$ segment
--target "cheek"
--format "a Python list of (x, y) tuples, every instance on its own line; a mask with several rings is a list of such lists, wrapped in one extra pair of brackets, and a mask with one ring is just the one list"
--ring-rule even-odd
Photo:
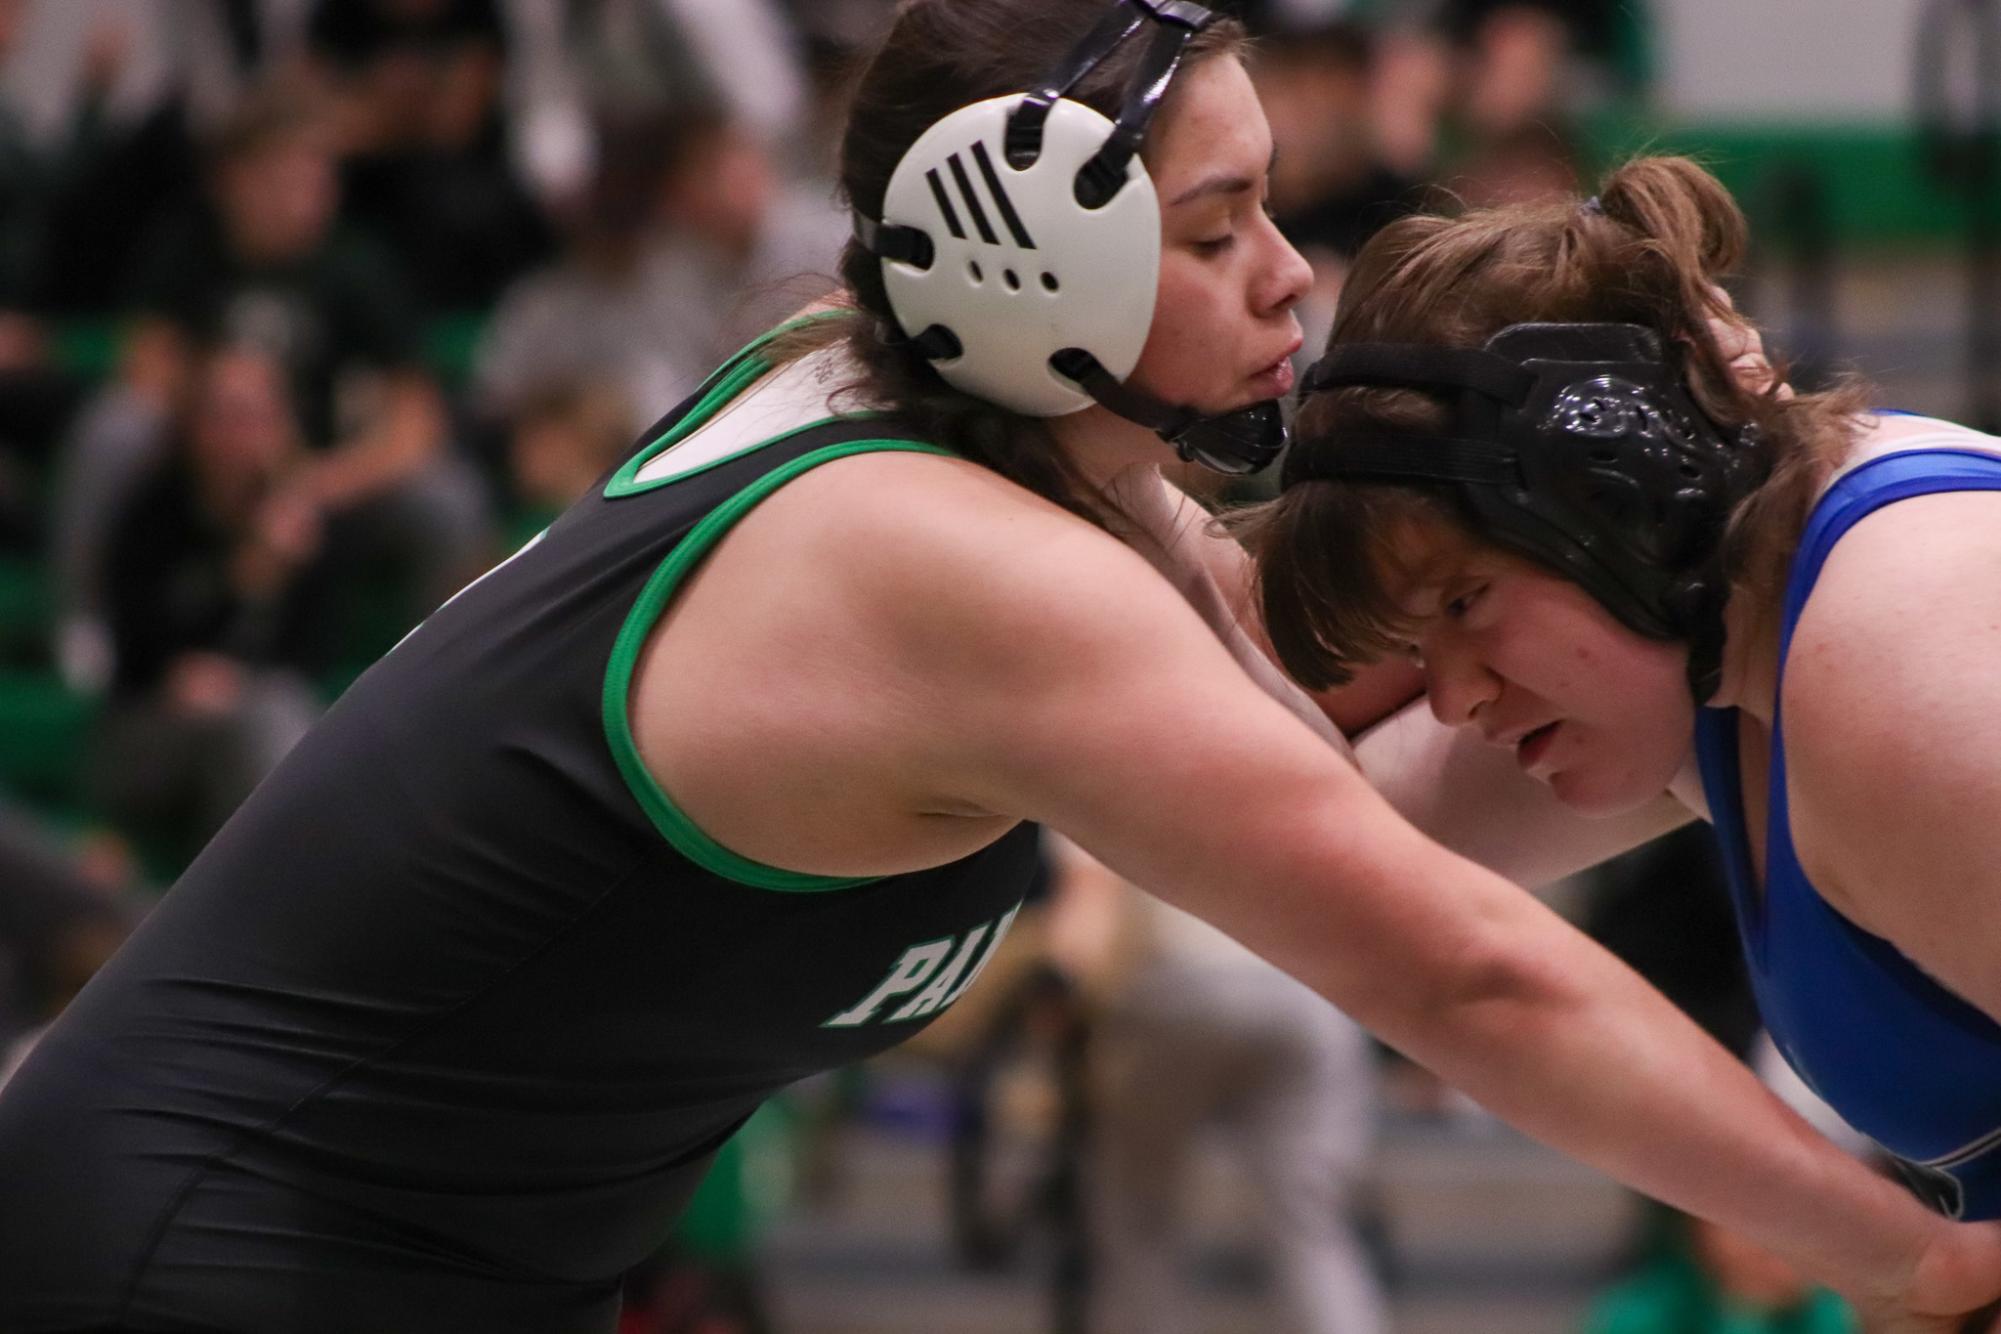
[(1686, 690), (1686, 651), (1682, 646), (1623, 636), (1609, 645), (1583, 646), (1588, 654), (1597, 654), (1595, 660), (1588, 656), (1582, 665), (1593, 678), (1608, 682), (1619, 707), (1635, 719), (1657, 724), (1665, 720), (1678, 720), (1693, 714)]
[(1216, 367), (1221, 311), (1214, 292), (1215, 284), (1194, 270), (1193, 260), (1172, 251), (1164, 253), (1153, 317), (1137, 369), (1144, 375), (1169, 375), (1185, 383)]
[(1595, 685), (1579, 718), (1578, 747), (1572, 766), (1551, 776), (1554, 790), (1568, 804), (1591, 813), (1608, 814), (1626, 810), (1659, 794), (1680, 768), (1691, 744), (1695, 710), (1685, 686), (1685, 657), (1679, 646), (1642, 642), (1589, 664)]
[(1533, 674), (1529, 679), (1566, 712), (1626, 726), (1655, 719), (1685, 703), (1685, 650), (1681, 645), (1646, 639), (1627, 629), (1575, 588), (1541, 581), (1508, 603), (1506, 622), (1509, 658)]
[(1544, 641), (1566, 645), (1554, 655), (1547, 672), (1557, 694), (1582, 720), (1641, 744), (1651, 735), (1679, 730), (1678, 740), (1684, 741), (1693, 719), (1685, 683), (1685, 651), (1680, 645), (1654, 642), (1624, 632)]

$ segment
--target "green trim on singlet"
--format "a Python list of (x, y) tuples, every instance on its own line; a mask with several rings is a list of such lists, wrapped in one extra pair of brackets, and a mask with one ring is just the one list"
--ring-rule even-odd
[(639, 754), (628, 712), (631, 684), (645, 640), (688, 574), (739, 519), (784, 484), (817, 466), (847, 456), (871, 452), (914, 452), (958, 457), (942, 446), (909, 440), (884, 438), (845, 442), (809, 452), (757, 479), (712, 511), (669, 553), (650, 577), (616, 639), (605, 679), (603, 702), (604, 725), (610, 749), (630, 791), (666, 839), (689, 860), (722, 877), (761, 889), (797, 892), (834, 890), (870, 883), (882, 877), (832, 877), (779, 869), (738, 855), (709, 837), (676, 805), (646, 767)]
[(778, 337), (805, 325), (844, 315), (844, 311), (825, 311), (791, 320), (764, 333), (740, 349), (707, 378), (697, 390), (698, 400), (671, 428), (641, 448), (621, 466), (604, 487), (604, 497), (617, 499), (694, 477), (805, 430), (837, 420), (870, 420), (886, 414), (866, 411), (825, 418), (780, 435), (755, 442), (688, 471), (643, 481), (637, 475), (657, 456), (705, 426), (718, 411), (773, 368), (769, 360), (760, 355), (762, 349)]

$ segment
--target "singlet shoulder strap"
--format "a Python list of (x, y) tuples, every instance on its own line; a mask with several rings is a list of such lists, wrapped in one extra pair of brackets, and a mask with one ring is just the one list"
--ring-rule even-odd
[(945, 447), (907, 439), (866, 436), (856, 425), (837, 433), (856, 435), (808, 451), (763, 474), (715, 508), (675, 545), (649, 578), (618, 634), (605, 676), (602, 703), (603, 723), (610, 749), (628, 788), (657, 829), (681, 855), (719, 876), (761, 889), (795, 892), (834, 890), (870, 883), (873, 878), (847, 878), (816, 875), (770, 866), (736, 854), (709, 836), (686, 815), (643, 764), (632, 728), (629, 703), (633, 679), (645, 640), (692, 570), (735, 524), (754, 507), (797, 476), (836, 459), (872, 452), (916, 452), (958, 457)]
[(1855, 524), (1884, 506), (1921, 495), (1964, 490), (2001, 490), (2001, 455), (1965, 448), (1922, 448), (1886, 454), (1862, 464), (1838, 478), (1817, 503), (1803, 532), (1791, 566), (1783, 608), (1780, 654), (1781, 673), (1797, 621), (1832, 548)]
[[(1871, 459), (1838, 478), (1816, 504), (1793, 556), (1783, 606), (1779, 668), (1781, 681), (1795, 626), (1830, 552), (1843, 535), (1869, 514), (1900, 499), (1953, 490), (2001, 490), (2001, 456), (1977, 450), (1940, 447), (1905, 450)], [(1762, 957), (1766, 899), (1757, 891), (1757, 872), (1744, 824), (1736, 710), (1705, 709), (1698, 711), (1694, 740), (1697, 760), (1714, 827), (1720, 840), (1746, 949), (1754, 963)], [(1768, 862), (1789, 843), (1784, 829), (1788, 819), (1782, 709), (1775, 722), (1767, 798)]]
[(1742, 777), (1738, 751), (1738, 715), (1735, 709), (1702, 708), (1696, 712), (1695, 752), (1711, 825), (1719, 844), (1737, 926), (1747, 957), (1755, 963), (1763, 957), (1763, 904), (1758, 889), (1758, 869), (1752, 856), (1744, 814)]

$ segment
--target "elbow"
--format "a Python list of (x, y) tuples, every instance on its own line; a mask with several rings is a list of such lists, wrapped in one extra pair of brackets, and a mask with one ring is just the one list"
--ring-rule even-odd
[(1426, 966), (1410, 970), (1406, 981), (1385, 997), (1380, 1021), (1371, 1024), (1388, 1042), (1443, 1073), (1471, 1058), (1531, 1048), (1574, 1013), (1581, 997), (1575, 981), (1537, 933), (1488, 926), (1436, 953)]

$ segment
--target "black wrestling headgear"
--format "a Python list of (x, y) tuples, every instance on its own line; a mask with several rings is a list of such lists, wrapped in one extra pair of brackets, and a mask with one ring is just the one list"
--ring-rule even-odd
[(1444, 434), (1377, 431), (1295, 443), (1283, 469), (1282, 486), (1318, 481), (1424, 484), (1450, 493), (1475, 532), (1540, 562), (1580, 585), (1627, 627), (1650, 638), (1688, 642), (1690, 687), (1698, 703), (1707, 702), (1719, 682), (1726, 586), (1720, 566), (1720, 544), (1730, 511), (1769, 474), (1770, 460), (1753, 427), (1725, 431), (1702, 415), (1686, 388), (1678, 360), (1665, 355), (1657, 333), (1635, 324), (1530, 322), (1502, 329), (1479, 350), (1393, 344), (1354, 344), (1332, 348), (1302, 381), (1305, 395), (1348, 385), (1408, 388), (1446, 395), (1454, 413)]

